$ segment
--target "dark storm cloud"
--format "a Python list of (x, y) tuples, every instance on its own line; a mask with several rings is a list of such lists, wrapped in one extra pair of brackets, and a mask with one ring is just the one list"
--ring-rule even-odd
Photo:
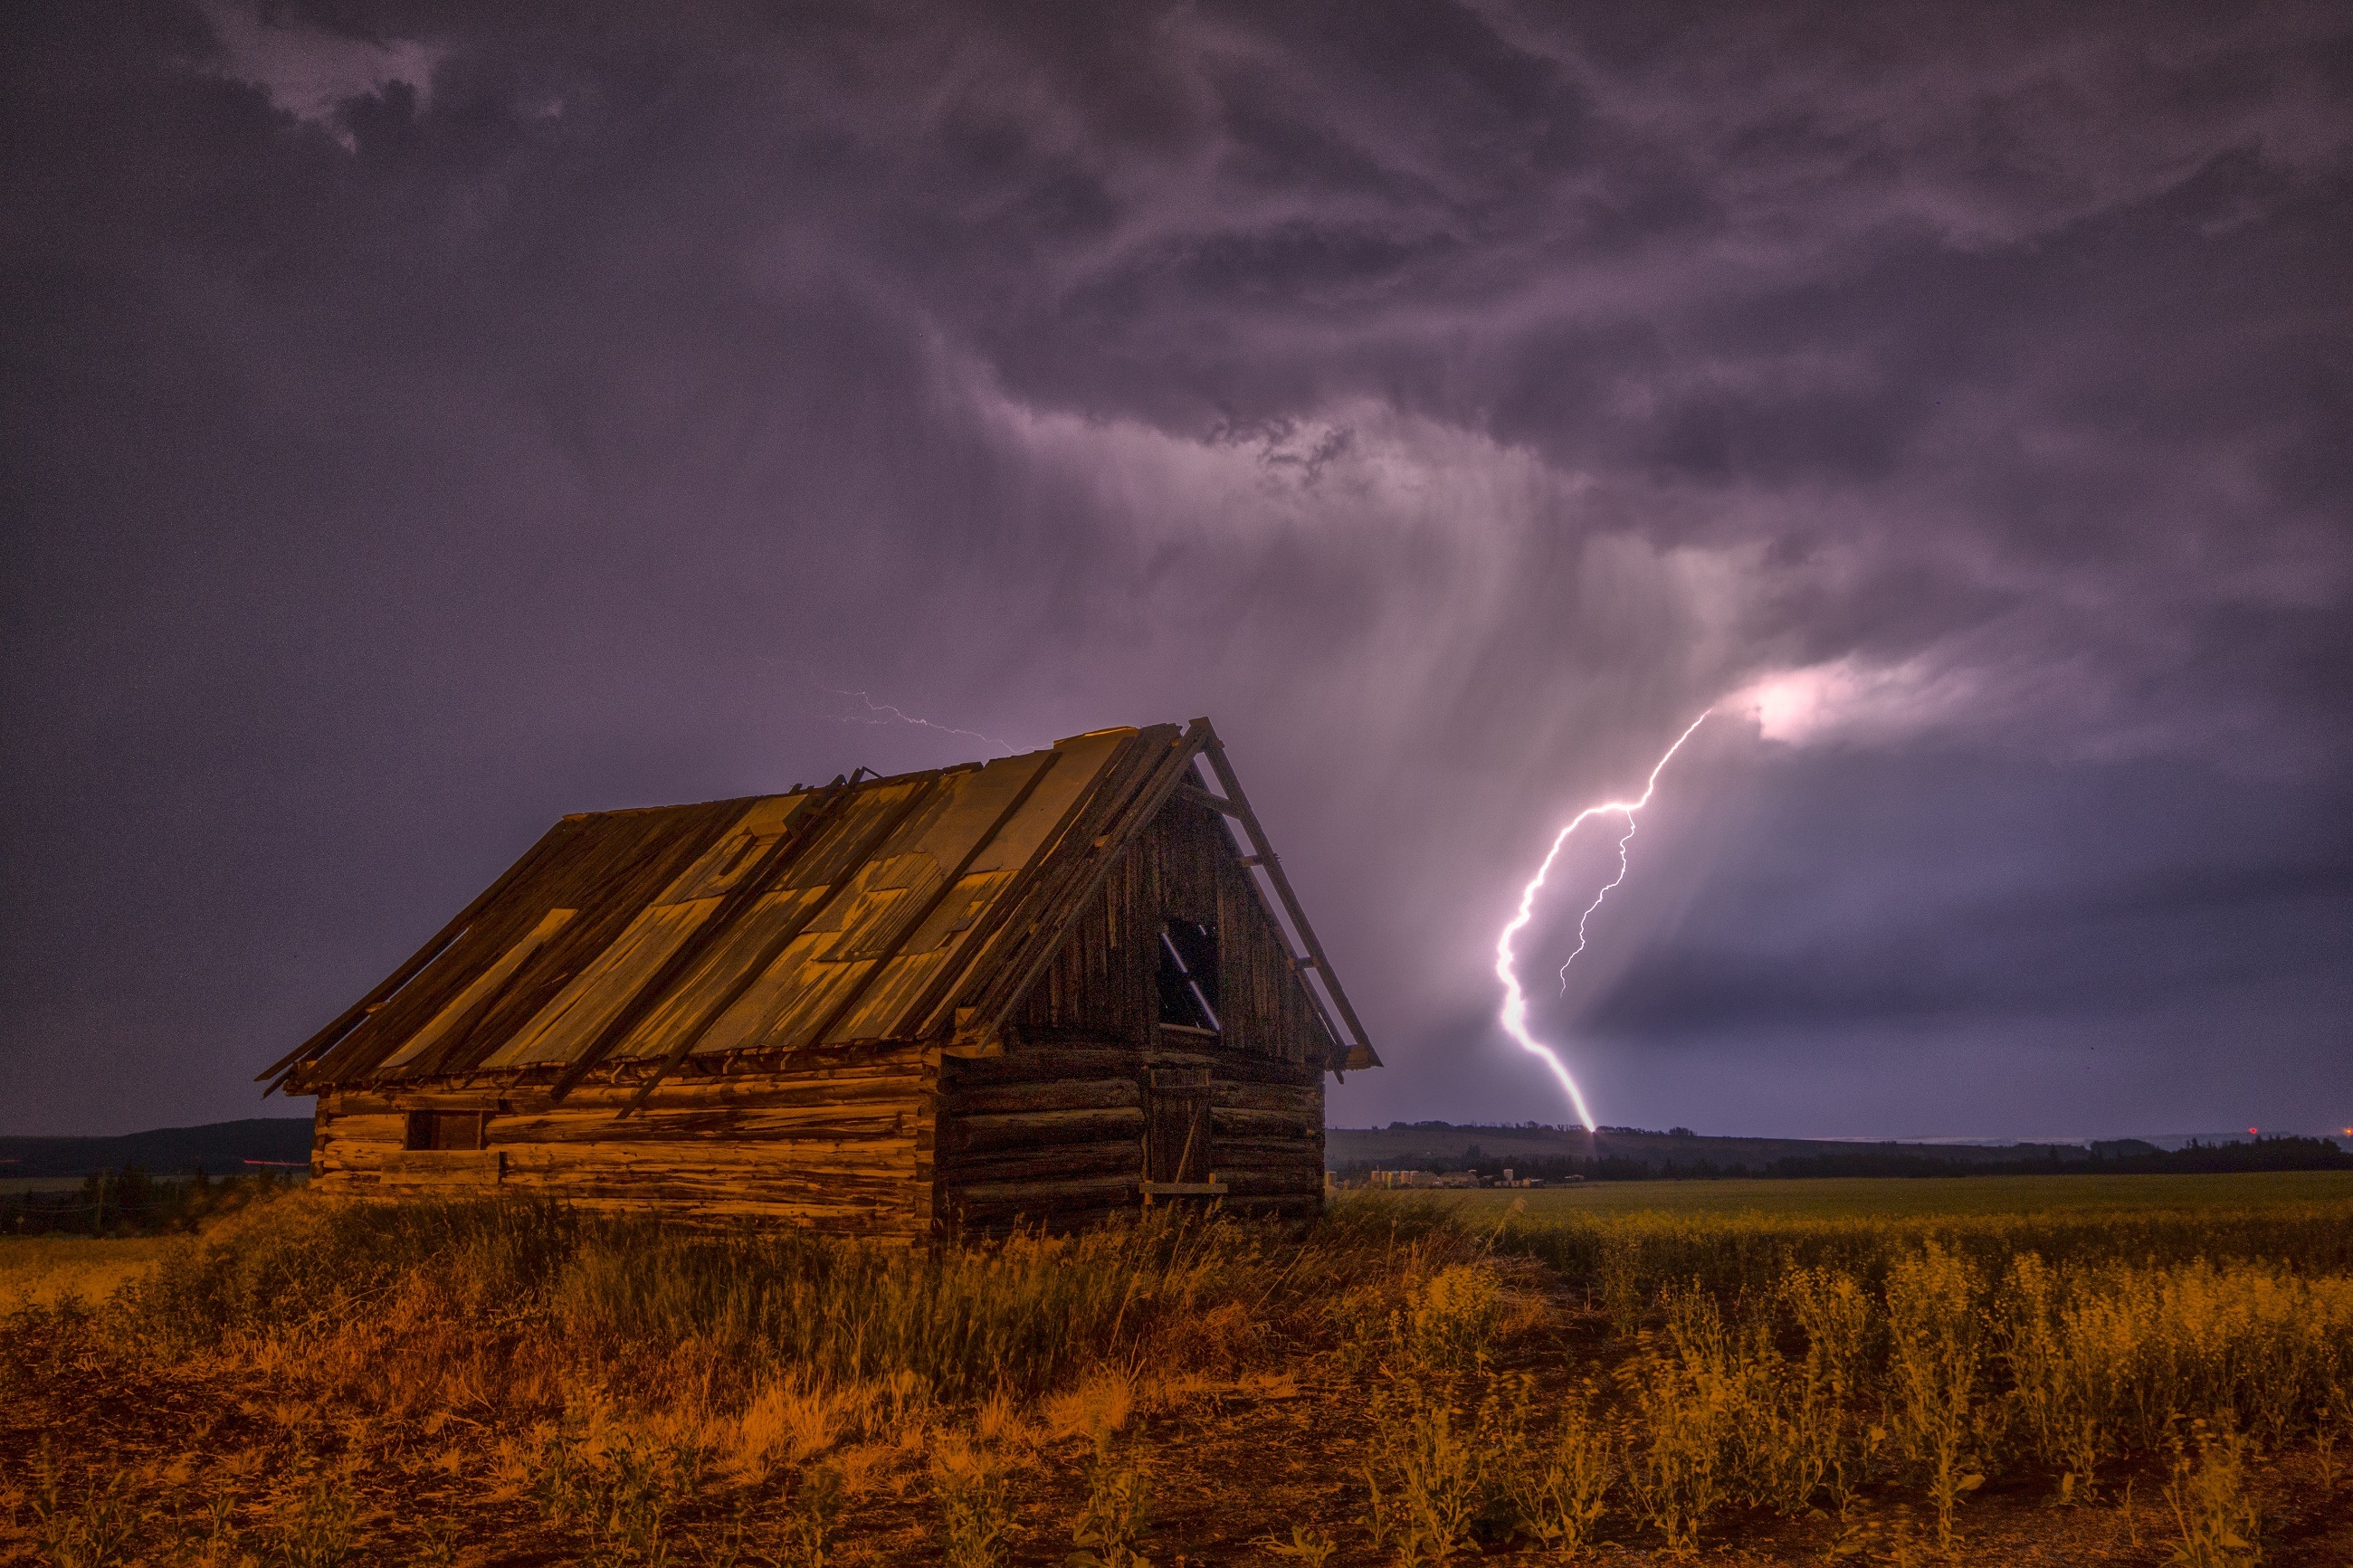
[[(1629, 783), (1707, 704), (1762, 689), (1765, 726), (1715, 721), (1653, 820), (1589, 972), (1538, 1021), (1592, 1056), (1609, 1119), (1731, 1123), (1759, 1104), (1678, 1064), (1885, 1077), (1879, 1089), (1761, 1109), (1802, 1131), (1877, 1131), (1904, 1114), (1905, 1055), (1864, 1035), (1933, 1018), (1942, 1060), (2021, 1083), (2123, 1026), (2183, 1042), (2239, 1009), (2232, 1122), (2346, 1098), (2348, 645), (2353, 31), (2330, 6), (1532, 10), (1433, 5), (543, 10), (389, 5), (53, 11), (7, 24), (5, 162), (7, 947), (0, 999), (8, 1130), (69, 1130), (233, 1113), (236, 1081), (375, 978), (560, 811), (712, 795), (969, 754), (971, 737), (870, 723), (866, 700), (1018, 744), (1122, 721), (1217, 714), (1394, 1064), (1340, 1092), (1339, 1117), (1503, 1113), (1545, 1089), (1492, 1033), (1492, 938), (1554, 822)], [(2133, 1091), (2090, 1120), (2201, 1113), (2215, 1096)], [(2055, 1131), (1989, 1086), (1969, 1131)], [(1523, 948), (1541, 976), (1583, 900), (1563, 896)]]
[(1762, 951), (1747, 944), (1710, 946), (1694, 938), (1646, 956), (1586, 1018), (1595, 1032), (1649, 1040), (1708, 1039), (1743, 1028), (1836, 1027), (1926, 1016), (1980, 1020), (2076, 1013), (2105, 1017), (2198, 994), (2327, 975), (2353, 939), (2353, 864), (2327, 868), (2278, 867), (2155, 878), (2070, 899), (2020, 900), (1897, 916), (1833, 946), (1790, 941)]

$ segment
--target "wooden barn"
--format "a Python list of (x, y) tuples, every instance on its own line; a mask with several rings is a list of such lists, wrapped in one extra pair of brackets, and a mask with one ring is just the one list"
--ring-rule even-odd
[(1313, 1213), (1324, 1184), (1324, 1074), (1378, 1065), (1376, 1056), (1207, 721), (1086, 733), (1025, 755), (902, 776), (845, 779), (775, 796), (566, 816), (413, 957), (262, 1077), (274, 1089), (315, 1096), (314, 1189), (379, 1197), (504, 1190), (712, 1222), (761, 1220), (907, 1239), (1032, 1220), (1061, 1226), (1140, 1202), (1214, 1200), (1259, 1212)]

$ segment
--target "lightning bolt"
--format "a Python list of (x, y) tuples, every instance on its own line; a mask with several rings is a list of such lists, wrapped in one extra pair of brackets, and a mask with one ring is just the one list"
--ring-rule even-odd
[(983, 742), (1011, 755), (1019, 753), (1022, 748), (1004, 740), (978, 731), (940, 723), (907, 713), (894, 705), (875, 702), (866, 690), (836, 689), (819, 685), (818, 689), (839, 697), (856, 697), (865, 705), (869, 716), (850, 715), (828, 715), (837, 722), (883, 725), (899, 723), (934, 731), (947, 735), (965, 737)]
[(1582, 810), (1558, 831), (1535, 876), (1524, 888), (1515, 915), (1500, 931), (1496, 947), (1496, 974), (1505, 992), (1499, 1019), (1504, 1029), (1524, 1049), (1542, 1059), (1558, 1080), (1584, 1126), (1589, 1131), (1596, 1126), (1578, 1085), (1554, 1049), (1535, 1038), (1526, 1027), (1527, 1001), (1514, 967), (1513, 940), (1532, 921), (1535, 901), (1560, 852), (1578, 827), (1599, 816), (1623, 814), (1627, 830), (1619, 841), (1620, 866), (1618, 877), (1600, 890), (1580, 917), (1578, 945), (1561, 970), (1565, 990), (1567, 964), (1585, 950), (1587, 923), (1610, 890), (1622, 884), (1627, 873), (1627, 847), (1634, 832), (1636, 814), (1650, 802), (1664, 767), (1714, 710), (1702, 713), (1670, 746), (1651, 771), (1641, 795), (1636, 800), (1605, 802)]

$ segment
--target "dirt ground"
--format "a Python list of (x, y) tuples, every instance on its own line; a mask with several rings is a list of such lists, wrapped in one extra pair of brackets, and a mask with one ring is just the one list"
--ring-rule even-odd
[[(0, 1564), (40, 1563), (39, 1510), (76, 1508), (127, 1538), (106, 1562), (320, 1567), (335, 1558), (289, 1535), (324, 1475), (344, 1477), (349, 1564), (451, 1563), (482, 1568), (634, 1560), (603, 1556), (579, 1530), (550, 1522), (513, 1459), (513, 1436), (451, 1419), (401, 1428), (311, 1399), (262, 1375), (199, 1365), (160, 1368), (124, 1362), (19, 1318), (0, 1390)], [(1154, 1564), (1294, 1563), (1269, 1545), (1309, 1526), (1338, 1544), (1332, 1564), (1384, 1563), (1364, 1524), (1371, 1384), (1318, 1363), (1295, 1376), (1146, 1388), (1129, 1421), (1149, 1456), (1153, 1523), (1143, 1545)], [(1845, 1517), (1723, 1519), (1701, 1538), (1699, 1559), (1715, 1563), (2166, 1564), (2176, 1534), (2162, 1501), (2160, 1470), (2116, 1475), (2111, 1495), (2094, 1506), (2055, 1507), (2048, 1477), (2000, 1476), (1967, 1501), (1951, 1553), (1929, 1551), (1920, 1505), (1866, 1491)], [(942, 1559), (923, 1452), (914, 1447), (858, 1456), (831, 1561), (847, 1564), (925, 1563)], [(2266, 1508), (2263, 1561), (2284, 1568), (2353, 1566), (2353, 1465), (2305, 1452), (2260, 1465), (2253, 1483)], [(784, 1563), (785, 1481), (734, 1485), (720, 1478), (666, 1517), (662, 1561), (681, 1567)], [(1089, 1442), (1032, 1430), (1004, 1439), (1014, 1521), (1006, 1563), (1062, 1564), (1082, 1498)], [(1614, 1355), (1603, 1321), (1561, 1304), (1530, 1357), (1536, 1364), (1595, 1369)], [(1671, 1560), (1652, 1539), (1621, 1526), (1607, 1530), (1585, 1560), (1634, 1564)], [(1534, 1549), (1496, 1545), (1487, 1561), (1544, 1562)]]

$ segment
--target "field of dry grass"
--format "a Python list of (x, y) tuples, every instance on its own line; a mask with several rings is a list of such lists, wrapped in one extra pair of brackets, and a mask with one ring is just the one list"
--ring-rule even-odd
[(1285, 1563), (1525, 1562), (2327, 1563), (2353, 1562), (2353, 1194), (2173, 1176), (2103, 1204), (2015, 1203), (1939, 1206), (1928, 1184), (1905, 1184), (1904, 1213), (1824, 1202), (1838, 1183), (1764, 1184), (1736, 1210), (1348, 1200), (1304, 1233), (1159, 1212), (1122, 1228), (910, 1256), (788, 1236), (695, 1236), (510, 1204), (371, 1210), (283, 1194), (174, 1242), (0, 1241), (0, 1563), (286, 1564)]
[(123, 1285), (148, 1273), (171, 1244), (164, 1237), (91, 1237), (62, 1236), (0, 1238), (0, 1314), (13, 1314), (24, 1308), (53, 1308), (65, 1300), (103, 1300)]

